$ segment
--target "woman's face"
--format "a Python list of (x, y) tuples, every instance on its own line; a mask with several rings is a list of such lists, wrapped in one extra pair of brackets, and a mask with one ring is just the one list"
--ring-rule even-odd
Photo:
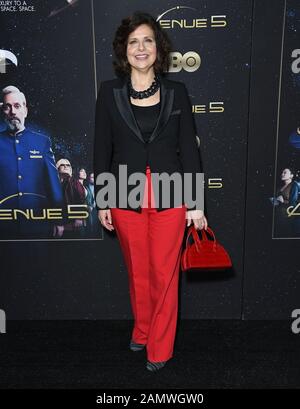
[(87, 176), (86, 173), (85, 169), (80, 169), (79, 172), (79, 178), (82, 179), (86, 179)]
[(157, 55), (157, 51), (155, 38), (154, 33), (150, 26), (146, 24), (142, 24), (138, 27), (129, 35), (127, 43), (127, 58), (129, 63), (131, 67), (141, 71), (145, 71), (149, 69), (155, 62)]
[(292, 179), (293, 175), (290, 170), (290, 169), (287, 168), (283, 170), (281, 176), (281, 180), (286, 181), (284, 180)]

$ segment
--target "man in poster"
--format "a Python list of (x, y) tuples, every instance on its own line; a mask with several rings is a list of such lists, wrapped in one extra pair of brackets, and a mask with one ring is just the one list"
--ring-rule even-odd
[[(52, 226), (42, 209), (50, 208), (62, 208), (62, 192), (49, 137), (25, 128), (25, 122), (28, 112), (25, 95), (16, 87), (8, 86), (2, 89), (1, 102), (1, 112), (7, 128), (0, 133), (0, 238), (24, 238), (33, 236), (50, 237)], [(20, 214), (17, 219), (9, 213), (12, 209), (31, 210), (30, 216)]]

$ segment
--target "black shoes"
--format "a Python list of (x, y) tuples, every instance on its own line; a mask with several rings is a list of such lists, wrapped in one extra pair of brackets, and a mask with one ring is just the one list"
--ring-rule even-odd
[(147, 361), (147, 363), (146, 368), (150, 371), (154, 372), (159, 370), (160, 369), (164, 367), (167, 361), (155, 362)]
[(145, 345), (146, 344), (141, 344), (135, 343), (132, 339), (130, 342), (130, 349), (133, 351), (140, 351), (144, 349)]
[[(167, 361), (154, 362), (148, 361), (147, 362), (146, 367), (149, 371), (154, 372), (155, 372), (164, 367)], [(144, 349), (145, 348), (145, 344), (142, 344), (136, 343), (132, 340), (131, 340), (129, 345), (131, 350), (137, 352), (135, 351), (140, 351)]]

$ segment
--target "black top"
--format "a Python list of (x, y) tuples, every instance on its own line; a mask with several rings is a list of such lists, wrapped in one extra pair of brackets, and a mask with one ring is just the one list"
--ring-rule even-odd
[(140, 129), (145, 142), (149, 142), (148, 141), (156, 125), (159, 113), (160, 107), (160, 102), (156, 103), (158, 104), (147, 106), (141, 106), (135, 105), (131, 103), (136, 120)]

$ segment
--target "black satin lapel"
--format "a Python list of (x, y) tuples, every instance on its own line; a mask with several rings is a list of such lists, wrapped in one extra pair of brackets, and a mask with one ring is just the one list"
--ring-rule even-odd
[(127, 84), (125, 80), (122, 88), (115, 88), (113, 89), (115, 101), (120, 112), (120, 113), (125, 121), (129, 127), (143, 143), (145, 143), (142, 135), (138, 125), (135, 118), (131, 105), (128, 95), (127, 88)]
[(174, 89), (170, 89), (165, 87), (163, 79), (161, 80), (160, 95), (161, 103), (161, 107), (157, 123), (155, 128), (149, 139), (149, 143), (153, 141), (159, 134), (167, 122), (172, 111), (174, 96)]
[[(114, 96), (116, 104), (123, 118), (128, 126), (143, 143), (145, 142), (135, 118), (132, 108), (127, 89), (127, 84), (125, 80), (123, 86), (120, 88), (113, 88)], [(151, 135), (149, 139), (149, 143), (153, 141), (159, 134), (167, 122), (172, 111), (173, 104), (174, 98), (174, 89), (165, 88), (164, 79), (160, 76), (161, 84), (160, 91), (161, 107), (159, 115), (156, 126)]]

